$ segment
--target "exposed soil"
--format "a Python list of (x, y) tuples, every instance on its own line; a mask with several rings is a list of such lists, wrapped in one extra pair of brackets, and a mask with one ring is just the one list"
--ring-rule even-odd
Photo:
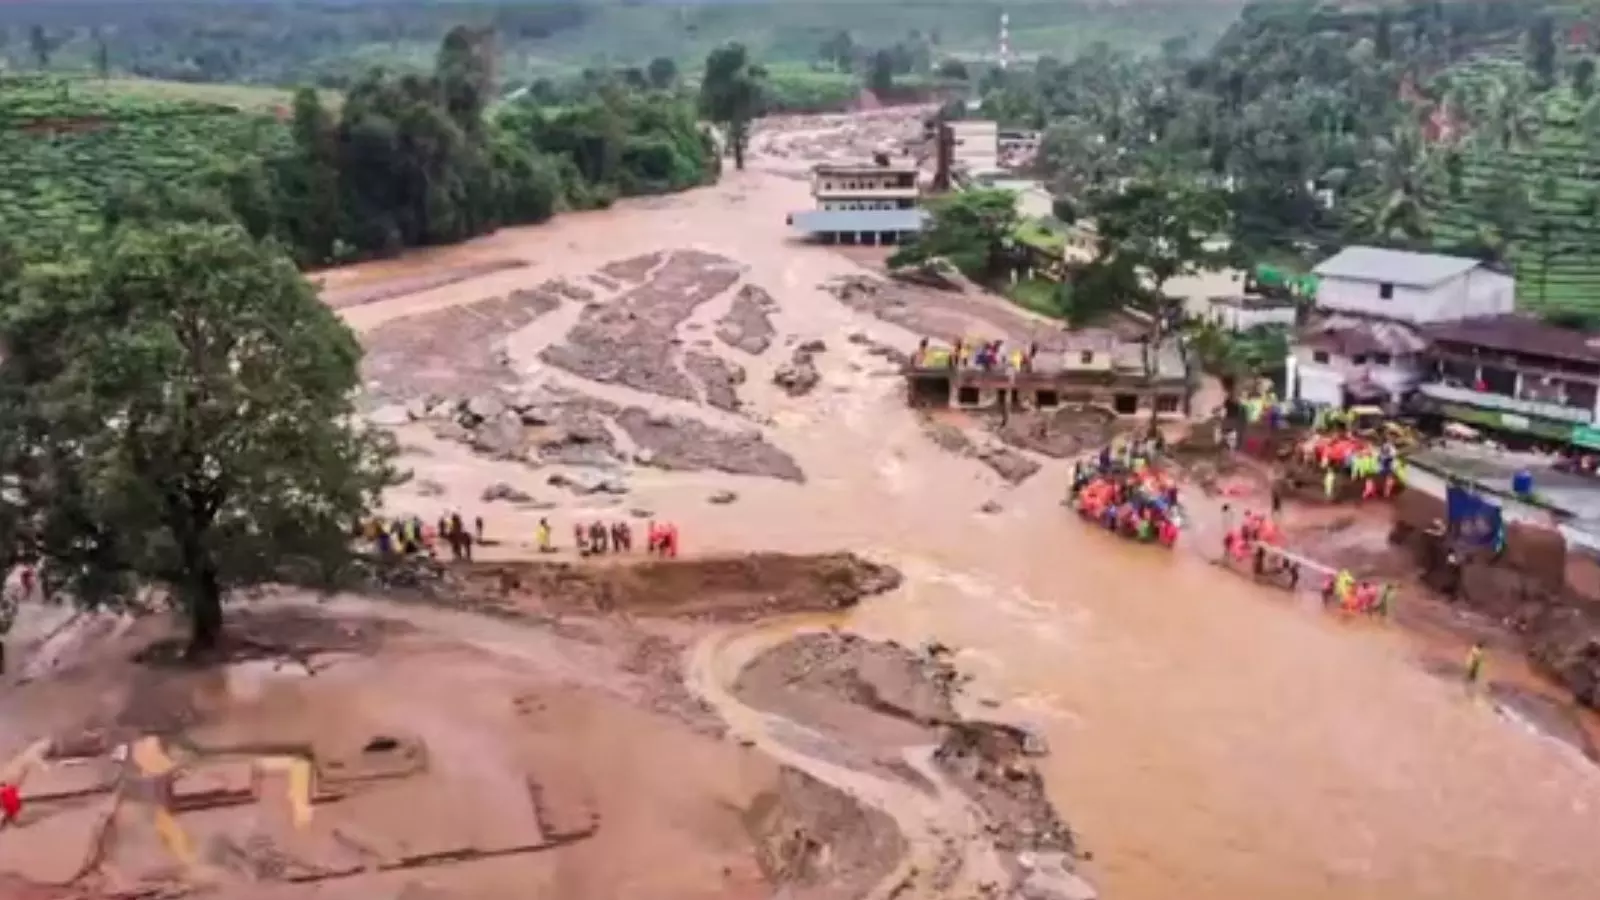
[(490, 260), (475, 264), (447, 268), (409, 277), (387, 279), (376, 285), (323, 290), (322, 296), (325, 302), (334, 309), (345, 309), (384, 301), (443, 287), (505, 270), (524, 267), (526, 263), (516, 260)]
[(363, 375), (378, 397), (401, 401), (430, 396), (470, 396), (512, 383), (513, 375), (499, 346), (506, 336), (558, 308), (562, 301), (558, 295), (539, 289), (449, 307), (381, 324), (364, 335)]
[(664, 260), (665, 254), (657, 252), (632, 257), (608, 263), (601, 267), (599, 274), (609, 281), (634, 284), (643, 283)]
[(1113, 413), (1097, 407), (1064, 407), (1050, 412), (1013, 412), (1003, 423), (998, 416), (988, 418), (988, 423), (994, 434), (1009, 445), (1058, 459), (1069, 459), (1096, 451), (1122, 434), (1135, 430), (1137, 426), (1120, 422)]
[(678, 366), (676, 332), (697, 307), (731, 287), (740, 277), (736, 262), (700, 251), (674, 251), (667, 261), (649, 274), (649, 281), (622, 294), (611, 303), (586, 309), (563, 343), (547, 347), (539, 356), (542, 361), (596, 382), (618, 385), (682, 400), (697, 400), (693, 384)]
[(1006, 302), (986, 295), (944, 290), (865, 276), (847, 276), (827, 282), (822, 287), (850, 308), (932, 339), (949, 342), (958, 339), (1001, 339), (1019, 344), (1036, 343), (1042, 348), (1055, 348), (1061, 343), (1064, 332), (1059, 324), (1034, 318)]
[(769, 883), (784, 886), (782, 896), (799, 900), (842, 900), (865, 897), (893, 870), (905, 852), (905, 843), (892, 819), (880, 811), (864, 808), (843, 792), (797, 770), (784, 767), (775, 790), (757, 797), (745, 815), (746, 826), (757, 841), (757, 860)]
[(717, 321), (716, 336), (728, 345), (753, 355), (760, 355), (768, 349), (776, 336), (776, 331), (770, 320), (770, 313), (778, 307), (775, 300), (764, 290), (756, 286), (747, 284), (742, 287), (734, 298), (728, 312)]
[(596, 565), (537, 561), (480, 564), (470, 569), (458, 590), (462, 601), (475, 607), (493, 607), (543, 615), (622, 613), (639, 617), (687, 617), (698, 621), (743, 622), (784, 613), (834, 611), (851, 607), (864, 598), (896, 588), (901, 580), (897, 571), (848, 553), (815, 556), (763, 553), (732, 557), (661, 560)]
[(979, 446), (967, 432), (957, 425), (923, 414), (919, 417), (924, 432), (937, 446), (951, 453), (980, 461), (1010, 484), (1019, 484), (1036, 474), (1042, 468), (1038, 462), (1005, 447), (993, 446)]
[(617, 413), (616, 422), (632, 440), (648, 454), (648, 464), (662, 469), (692, 471), (718, 471), (731, 474), (760, 476), (801, 483), (806, 480), (804, 472), (790, 455), (764, 439), (758, 429), (735, 433), (720, 430), (697, 419), (650, 412), (640, 407), (629, 407)]
[(967, 797), (982, 820), (979, 834), (1004, 853), (1013, 879), (1020, 883), (1026, 873), (1021, 853), (1051, 853), (1069, 859), (1076, 852), (1072, 835), (1046, 798), (1041, 779), (1027, 758), (1045, 752), (1037, 737), (1023, 728), (997, 723), (964, 721), (955, 711), (951, 695), (960, 680), (939, 647), (918, 652), (890, 643), (876, 642), (832, 631), (798, 636), (758, 656), (741, 673), (734, 687), (738, 697), (750, 706), (781, 715), (833, 739), (819, 748), (825, 753), (831, 748), (838, 764), (870, 769), (931, 793), (935, 788), (913, 772), (889, 763), (908, 747), (937, 745), (933, 758), (944, 776)]
[(684, 368), (701, 386), (705, 402), (712, 407), (731, 412), (737, 412), (741, 406), (736, 387), (746, 381), (746, 373), (742, 368), (714, 354), (690, 350), (684, 354)]

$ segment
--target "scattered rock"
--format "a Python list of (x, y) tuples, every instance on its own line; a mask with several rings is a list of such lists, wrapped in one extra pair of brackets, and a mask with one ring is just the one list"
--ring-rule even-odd
[(754, 355), (759, 355), (769, 348), (776, 334), (767, 311), (778, 306), (765, 291), (752, 285), (745, 285), (739, 290), (726, 314), (717, 321), (716, 336), (728, 345)]
[(675, 362), (676, 331), (698, 306), (728, 289), (738, 278), (738, 266), (730, 259), (687, 249), (673, 253), (666, 263), (652, 273), (649, 282), (624, 293), (608, 306), (586, 310), (563, 343), (545, 348), (540, 360), (591, 380), (685, 400), (696, 400), (693, 385)]
[(731, 504), (737, 501), (739, 496), (736, 492), (729, 490), (721, 490), (714, 493), (708, 498), (708, 502), (715, 505), (724, 505)]
[(805, 475), (793, 458), (767, 441), (757, 429), (740, 432), (723, 431), (696, 419), (654, 413), (638, 407), (629, 407), (619, 412), (615, 420), (637, 447), (650, 453), (650, 465), (664, 469), (690, 471), (720, 471), (732, 474), (754, 475), (804, 483)]
[(515, 413), (503, 412), (500, 416), (490, 421), (485, 421), (472, 432), (471, 445), (474, 450), (497, 459), (520, 460), (524, 458), (524, 446), (525, 432), (524, 427)]
[(988, 466), (1004, 480), (1012, 484), (1019, 484), (1036, 474), (1042, 468), (1039, 463), (1017, 452), (1003, 448), (986, 448), (977, 453), (976, 458)]
[(431, 479), (422, 478), (418, 479), (414, 482), (414, 488), (418, 495), (424, 497), (434, 497), (443, 496), (446, 492), (445, 486), (439, 482)]
[(462, 407), (463, 417), (471, 421), (482, 422), (500, 417), (506, 410), (506, 405), (498, 398), (493, 396), (480, 395), (468, 399)]
[(551, 475), (546, 482), (552, 486), (562, 488), (579, 495), (609, 494), (614, 495), (623, 495), (629, 493), (630, 488), (620, 480), (603, 476), (595, 473), (580, 472), (578, 473), (559, 473)]
[(800, 344), (796, 349), (796, 353), (817, 354), (827, 351), (827, 347), (824, 341), (820, 339), (810, 339)]
[(732, 364), (718, 356), (696, 351), (688, 351), (684, 357), (684, 367), (702, 386), (707, 404), (715, 408), (731, 412), (737, 412), (742, 405), (735, 388), (746, 380), (746, 372), (740, 367)]
[(516, 503), (524, 503), (533, 500), (531, 495), (505, 482), (498, 482), (491, 485), (482, 492), (481, 499), (484, 502), (504, 501)]
[(387, 428), (401, 427), (411, 421), (411, 417), (406, 406), (398, 404), (391, 404), (379, 408), (371, 412), (368, 416), (369, 421), (376, 426)]
[(1003, 507), (997, 500), (989, 500), (982, 505), (979, 509), (980, 512), (986, 514), (997, 514), (1003, 511)]
[(645, 520), (655, 517), (654, 511), (643, 508), (634, 508), (629, 510), (629, 515), (636, 519)]
[(799, 397), (808, 394), (818, 385), (821, 377), (812, 360), (811, 355), (797, 350), (791, 361), (778, 368), (771, 379), (773, 383), (784, 390), (790, 397)]
[(1026, 877), (1020, 887), (1021, 900), (1097, 900), (1098, 894), (1094, 888), (1078, 876), (1063, 868), (1042, 868), (1033, 872)]

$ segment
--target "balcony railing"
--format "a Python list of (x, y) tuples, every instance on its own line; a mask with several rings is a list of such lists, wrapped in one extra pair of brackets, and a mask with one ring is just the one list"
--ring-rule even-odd
[(1439, 401), (1465, 405), (1577, 424), (1589, 424), (1595, 421), (1594, 411), (1564, 405), (1520, 399), (1492, 393), (1434, 383), (1418, 386), (1419, 393)]

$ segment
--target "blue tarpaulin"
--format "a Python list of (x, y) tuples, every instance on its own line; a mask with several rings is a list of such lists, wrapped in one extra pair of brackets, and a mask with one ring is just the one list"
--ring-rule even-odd
[(1494, 546), (1499, 541), (1503, 526), (1501, 508), (1476, 493), (1461, 487), (1452, 485), (1447, 488), (1447, 511), (1450, 529), (1459, 539), (1484, 546)]

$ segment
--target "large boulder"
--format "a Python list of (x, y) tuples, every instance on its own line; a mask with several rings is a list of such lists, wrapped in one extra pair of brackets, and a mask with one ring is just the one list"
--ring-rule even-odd
[(524, 427), (516, 414), (506, 412), (491, 420), (484, 421), (472, 432), (471, 445), (474, 450), (499, 459), (522, 459), (524, 454)]
[(804, 396), (814, 390), (820, 380), (820, 374), (808, 354), (797, 354), (792, 360), (779, 368), (774, 374), (772, 380), (774, 384), (781, 388), (792, 397)]

